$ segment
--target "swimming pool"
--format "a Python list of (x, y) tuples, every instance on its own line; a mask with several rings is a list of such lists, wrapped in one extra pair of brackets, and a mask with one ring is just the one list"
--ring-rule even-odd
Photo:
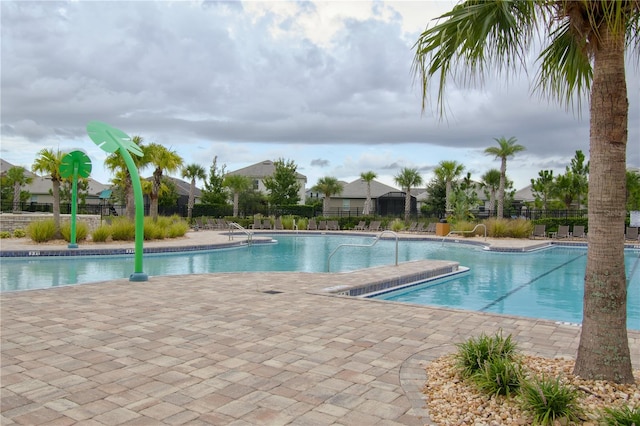
[[(581, 322), (583, 282), (586, 259), (586, 249), (555, 247), (531, 253), (499, 253), (468, 245), (447, 243), (418, 241), (401, 241), (399, 245), (399, 261), (431, 259), (458, 261), (462, 265), (470, 268), (469, 272), (452, 280), (427, 284), (400, 295), (389, 294), (381, 297), (391, 300), (551, 319), (569, 322)], [(364, 236), (306, 235), (277, 235), (278, 244), (258, 244), (241, 248), (165, 254), (145, 255), (144, 272), (151, 276), (246, 271), (280, 271), (325, 272), (327, 255), (341, 244), (370, 244), (373, 238)], [(1, 258), (0, 291), (23, 290), (127, 278), (133, 270), (133, 256), (96, 256), (60, 258)], [(331, 272), (347, 271), (392, 264), (394, 260), (395, 241), (381, 240), (374, 249), (366, 248), (343, 247), (331, 260)], [(627, 250), (625, 264), (628, 282), (629, 328), (640, 329), (640, 250)]]

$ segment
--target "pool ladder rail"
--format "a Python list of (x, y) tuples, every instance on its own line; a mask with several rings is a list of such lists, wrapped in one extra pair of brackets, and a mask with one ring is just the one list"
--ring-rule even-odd
[(398, 234), (394, 232), (389, 230), (385, 230), (380, 233), (371, 244), (341, 244), (334, 249), (329, 255), (327, 259), (327, 272), (330, 272), (331, 260), (333, 256), (340, 248), (345, 247), (373, 247), (380, 240), (382, 236), (386, 234), (390, 234), (394, 236), (395, 240), (395, 266), (398, 266), (398, 240), (399, 242)]
[(248, 230), (237, 223), (235, 222), (230, 222), (228, 223), (229, 227), (229, 241), (233, 240), (234, 235), (234, 231), (235, 229), (239, 230), (244, 233), (247, 237), (247, 244), (250, 245), (252, 244), (253, 232)]
[(486, 242), (487, 236), (487, 229), (485, 224), (477, 224), (471, 231), (453, 230), (450, 231), (447, 235), (443, 237), (442, 241), (443, 245), (447, 236), (448, 237), (452, 234), (461, 233), (459, 234), (470, 233), (474, 233), (478, 227), (483, 227), (484, 229), (484, 239)]

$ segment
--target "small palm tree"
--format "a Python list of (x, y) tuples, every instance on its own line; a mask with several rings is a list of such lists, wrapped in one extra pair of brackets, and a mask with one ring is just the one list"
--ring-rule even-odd
[(328, 216), (330, 209), (330, 202), (331, 196), (341, 194), (343, 189), (343, 185), (334, 177), (324, 177), (319, 179), (316, 185), (312, 189), (313, 191), (318, 192), (324, 194), (323, 207), (323, 216)]
[(403, 168), (394, 178), (395, 183), (401, 187), (405, 192), (405, 208), (404, 219), (408, 223), (411, 210), (411, 188), (418, 186), (422, 184), (423, 180), (417, 169), (413, 168)]
[(227, 175), (224, 177), (223, 186), (224, 186), (229, 188), (233, 194), (233, 216), (238, 218), (239, 210), (239, 197), (241, 193), (245, 191), (251, 187), (251, 181), (249, 177), (240, 175)]
[(442, 160), (434, 170), (436, 177), (445, 183), (446, 193), (445, 211), (449, 216), (453, 210), (452, 205), (452, 201), (453, 185), (462, 174), (465, 168), (463, 165), (454, 160), (452, 161)]
[(186, 166), (182, 169), (182, 177), (191, 180), (190, 184), (188, 204), (187, 215), (187, 220), (190, 224), (192, 216), (195, 199), (196, 179), (202, 180), (206, 179), (206, 174), (205, 169), (201, 166), (197, 164), (193, 163)]
[(501, 159), (500, 177), (500, 181), (498, 193), (497, 208), (497, 218), (503, 218), (504, 200), (506, 176), (507, 158), (514, 156), (517, 153), (526, 150), (524, 146), (517, 144), (517, 140), (514, 136), (508, 139), (502, 137), (493, 139), (498, 143), (499, 147), (489, 147), (484, 150), (485, 154), (494, 156)]
[[(125, 214), (129, 219), (133, 221), (135, 217), (135, 208), (133, 186), (130, 173), (123, 157), (120, 153), (116, 151), (109, 155), (105, 160), (105, 166), (117, 176), (111, 180), (114, 185), (122, 185), (124, 195), (125, 209)], [(145, 167), (148, 163), (148, 158), (134, 155), (132, 159), (134, 163), (139, 169)], [(143, 144), (144, 140), (141, 136), (133, 136), (131, 141), (144, 151), (145, 147)]]
[(501, 176), (500, 170), (496, 169), (490, 169), (481, 176), (482, 186), (488, 190), (489, 200), (489, 211), (490, 216), (493, 216), (496, 202), (496, 194), (499, 188)]
[(371, 207), (372, 202), (371, 197), (371, 183), (377, 176), (376, 172), (371, 171), (367, 171), (369, 172), (364, 172), (360, 174), (361, 179), (367, 183), (367, 197), (364, 204), (363, 209), (363, 215), (369, 215), (371, 212)]
[(150, 143), (145, 150), (145, 157), (148, 157), (149, 164), (155, 167), (152, 179), (152, 189), (150, 195), (150, 215), (154, 221), (157, 220), (158, 212), (158, 201), (160, 193), (160, 189), (162, 182), (162, 176), (165, 171), (170, 173), (178, 171), (183, 163), (183, 159), (175, 151), (168, 149), (162, 145), (155, 143)]
[(59, 169), (62, 162), (63, 154), (59, 150), (55, 151), (51, 149), (42, 149), (39, 153), (32, 166), (32, 171), (48, 174), (52, 182), (53, 210), (53, 216), (56, 232), (56, 234), (59, 234), (60, 224), (60, 186), (62, 179)]
[(25, 185), (32, 184), (33, 178), (25, 174), (26, 171), (24, 167), (18, 166), (14, 166), (7, 170), (6, 176), (8, 180), (9, 184), (13, 184), (13, 213), (17, 213), (20, 212), (21, 188)]

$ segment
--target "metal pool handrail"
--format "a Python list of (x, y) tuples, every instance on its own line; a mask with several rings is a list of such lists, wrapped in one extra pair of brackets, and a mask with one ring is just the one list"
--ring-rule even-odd
[(336, 247), (329, 255), (327, 259), (327, 272), (330, 272), (330, 265), (331, 259), (336, 252), (342, 247), (350, 246), (351, 247), (373, 247), (381, 238), (385, 234), (392, 234), (395, 238), (396, 245), (395, 246), (395, 266), (399, 265), (398, 264), (398, 234), (394, 232), (389, 230), (385, 230), (380, 233), (376, 238), (373, 243), (369, 244), (342, 244)]
[(252, 239), (253, 233), (240, 225), (237, 223), (233, 222), (229, 222), (229, 240), (233, 240), (233, 230), (234, 228), (239, 230), (243, 232), (243, 233), (247, 235), (247, 242), (250, 246), (252, 243)]
[(487, 229), (485, 224), (477, 224), (471, 231), (453, 230), (451, 230), (444, 238), (443, 236), (442, 242), (444, 243), (446, 237), (447, 237), (454, 233), (474, 233), (478, 227), (483, 227), (484, 229), (484, 239), (486, 242), (487, 234)]

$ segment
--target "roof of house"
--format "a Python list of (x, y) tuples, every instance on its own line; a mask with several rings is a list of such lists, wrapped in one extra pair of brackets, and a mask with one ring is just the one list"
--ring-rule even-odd
[[(234, 171), (228, 172), (227, 175), (238, 175), (250, 177), (255, 178), (262, 178), (274, 175), (275, 170), (275, 166), (272, 160), (266, 160), (259, 163), (254, 164)], [(301, 179), (306, 181), (307, 177), (297, 172), (296, 173), (296, 178)]]
[[(178, 178), (168, 176), (164, 176), (175, 184), (178, 194), (183, 195), (189, 195), (191, 185), (190, 182), (187, 182)], [(201, 197), (201, 190), (196, 187), (194, 194), (196, 198)]]
[(532, 185), (529, 185), (517, 191), (514, 195), (514, 200), (519, 201), (535, 201), (536, 197), (533, 194)]
[[(13, 167), (15, 167), (15, 165), (1, 158), (0, 159), (0, 174), (3, 174)], [(21, 166), (25, 168), (25, 176), (30, 177), (36, 177), (37, 175), (30, 171), (27, 167), (23, 166)]]
[[(367, 198), (367, 182), (362, 179), (358, 179), (345, 185), (341, 194), (333, 197), (336, 198), (347, 198), (351, 199), (360, 198)], [(398, 192), (398, 189), (384, 184), (374, 180), (371, 180), (371, 198), (377, 198), (391, 192)]]

